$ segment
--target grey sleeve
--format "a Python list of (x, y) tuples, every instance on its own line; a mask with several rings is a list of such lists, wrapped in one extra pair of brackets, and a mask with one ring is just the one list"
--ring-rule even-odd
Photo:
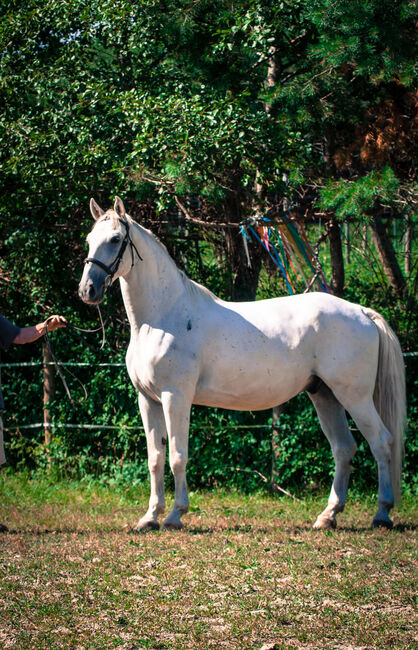
[(13, 342), (16, 337), (19, 333), (21, 328), (15, 325), (6, 318), (0, 314), (0, 349), (5, 349), (9, 347)]

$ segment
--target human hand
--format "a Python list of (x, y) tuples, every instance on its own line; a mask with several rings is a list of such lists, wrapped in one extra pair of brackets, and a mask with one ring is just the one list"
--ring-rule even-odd
[(68, 323), (66, 319), (62, 316), (58, 315), (54, 315), (52, 316), (51, 316), (45, 321), (44, 326), (48, 332), (54, 331), (54, 330), (59, 328), (66, 327)]

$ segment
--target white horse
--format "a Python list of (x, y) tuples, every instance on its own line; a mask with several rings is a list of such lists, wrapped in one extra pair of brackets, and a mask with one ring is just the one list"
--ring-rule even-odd
[(186, 476), (190, 411), (193, 404), (240, 410), (266, 409), (284, 403), (306, 389), (314, 405), (323, 430), (330, 443), (335, 463), (335, 474), (327, 507), (317, 518), (314, 528), (335, 528), (337, 514), (344, 508), (352, 458), (357, 448), (344, 414), (346, 409), (368, 442), (378, 465), (378, 509), (372, 525), (392, 527), (389, 510), (399, 500), (403, 430), (405, 418), (405, 387), (403, 358), (398, 340), (382, 316), (372, 310), (323, 293), (312, 293), (253, 302), (225, 302), (191, 279), (178, 269), (165, 248), (151, 232), (134, 222), (126, 213), (122, 201), (117, 197), (113, 209), (104, 212), (92, 199), (89, 207), (96, 222), (88, 237), (89, 250), (79, 288), (79, 295), (85, 303), (97, 304), (102, 301), (106, 287), (118, 277), (131, 330), (131, 336), (126, 358), (127, 369), (138, 394), (140, 412), (146, 432), (151, 491), (148, 510), (136, 526), (136, 530), (159, 529), (158, 517), (165, 509), (163, 474), (168, 440), (170, 465), (175, 481), (175, 504), (161, 526), (166, 529), (182, 529), (181, 516), (189, 509)]

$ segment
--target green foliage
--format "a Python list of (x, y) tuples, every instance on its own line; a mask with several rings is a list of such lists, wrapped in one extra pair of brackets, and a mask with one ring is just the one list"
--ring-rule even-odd
[(353, 218), (360, 220), (367, 219), (367, 215), (378, 205), (395, 205), (400, 182), (391, 168), (387, 167), (382, 170), (373, 171), (355, 181), (341, 179), (337, 180), (329, 179), (325, 188), (321, 192), (321, 206), (326, 210), (332, 210), (340, 219)]

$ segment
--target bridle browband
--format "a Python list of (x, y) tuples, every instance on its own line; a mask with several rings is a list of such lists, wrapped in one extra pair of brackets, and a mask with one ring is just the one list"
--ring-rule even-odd
[(129, 243), (130, 246), (131, 254), (131, 269), (134, 265), (135, 260), (134, 255), (134, 250), (139, 258), (142, 262), (142, 258), (137, 249), (130, 236), (130, 229), (128, 221), (121, 218), (119, 218), (120, 222), (126, 227), (126, 233), (116, 257), (113, 262), (109, 265), (104, 264), (102, 261), (92, 257), (85, 258), (83, 263), (91, 263), (95, 264), (104, 270), (107, 274), (105, 281), (105, 288), (112, 282), (113, 278), (117, 271), (124, 253)]

